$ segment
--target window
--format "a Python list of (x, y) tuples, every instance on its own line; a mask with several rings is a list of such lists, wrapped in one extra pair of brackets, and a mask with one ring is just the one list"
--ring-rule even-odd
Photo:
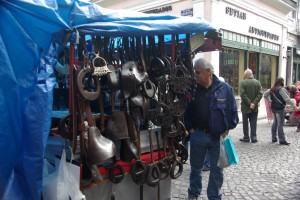
[(237, 34), (236, 40), (237, 42), (241, 42), (241, 35), (239, 34)]
[(249, 44), (252, 45), (253, 43), (253, 39), (251, 38), (249, 38)]
[(232, 35), (232, 40), (235, 41), (237, 40), (237, 35), (238, 34), (234, 33)]
[(241, 35), (241, 42), (244, 43), (245, 43), (245, 36)]
[(219, 75), (224, 78), (226, 82), (230, 84), (233, 88), (235, 94), (237, 95), (238, 94), (239, 78), (238, 80), (239, 68), (239, 51), (234, 49), (228, 48), (222, 48), (222, 51), (220, 51), (220, 70)]
[(253, 39), (253, 45), (258, 46), (260, 46), (260, 43), (258, 39)]
[(232, 32), (229, 32), (228, 35), (228, 40), (232, 40)]
[(271, 56), (263, 54), (262, 55), (261, 59), (260, 76), (260, 81), (263, 89), (267, 89), (271, 87), (271, 78), (270, 80), (271, 75), (271, 71), (272, 61)]
[(294, 11), (296, 10), (292, 11), (292, 18), (295, 19), (296, 19), (296, 11)]
[(226, 31), (224, 31), (223, 39), (224, 37), (224, 39), (228, 39), (228, 32)]

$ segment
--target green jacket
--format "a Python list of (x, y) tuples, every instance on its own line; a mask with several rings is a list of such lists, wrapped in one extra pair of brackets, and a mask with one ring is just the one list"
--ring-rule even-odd
[[(263, 95), (262, 91), (262, 87), (259, 81), (253, 78), (248, 78), (240, 82), (240, 87), (241, 105), (241, 109), (242, 113), (245, 113), (258, 112), (258, 109), (259, 103)], [(254, 110), (250, 109), (250, 104), (253, 103), (255, 104), (255, 108), (253, 109)]]

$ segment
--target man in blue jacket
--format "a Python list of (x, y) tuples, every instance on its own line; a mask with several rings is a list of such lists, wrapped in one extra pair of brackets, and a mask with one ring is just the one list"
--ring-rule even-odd
[(190, 161), (191, 169), (189, 186), (188, 191), (188, 199), (197, 199), (201, 192), (202, 188), (202, 180), (201, 171), (205, 158), (206, 153), (208, 153), (210, 158), (210, 173), (207, 190), (207, 195), (209, 200), (217, 200), (221, 199), (221, 189), (223, 182), (223, 169), (219, 168), (217, 164), (219, 158), (220, 144), (220, 135), (227, 136), (230, 130), (236, 127), (239, 121), (236, 103), (233, 92), (232, 87), (225, 82), (220, 81), (214, 73), (214, 69), (211, 63), (201, 58), (196, 60), (194, 66), (196, 82), (196, 86), (191, 88), (188, 97), (188, 105), (185, 114), (185, 125), (190, 134)]

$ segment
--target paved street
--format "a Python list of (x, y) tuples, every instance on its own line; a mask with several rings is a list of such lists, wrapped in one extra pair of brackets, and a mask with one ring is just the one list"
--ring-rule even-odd
[[(239, 164), (236, 166), (232, 166), (225, 169), (225, 178), (222, 190), (223, 194), (223, 200), (233, 200), (237, 199), (254, 200), (300, 200), (300, 134), (295, 131), (297, 127), (284, 126), (287, 141), (292, 143), (288, 146), (271, 143), (271, 126), (266, 119), (261, 119), (258, 122), (257, 136), (258, 134), (258, 143), (243, 143), (238, 140), (243, 136), (242, 129), (242, 124), (240, 123), (235, 130), (231, 131), (230, 134), (234, 141), (240, 160)], [(172, 187), (171, 192), (172, 200), (181, 200), (186, 198), (188, 185), (189, 172), (190, 168), (188, 161), (184, 166), (184, 173), (177, 179), (172, 181)], [(203, 191), (199, 199), (207, 200), (206, 193), (207, 181), (209, 172), (203, 172)]]

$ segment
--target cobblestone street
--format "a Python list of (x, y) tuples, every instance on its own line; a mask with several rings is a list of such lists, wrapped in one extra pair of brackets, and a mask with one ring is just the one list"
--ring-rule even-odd
[[(229, 167), (224, 170), (225, 176), (224, 183), (222, 188), (223, 196), (222, 200), (233, 200), (237, 199), (254, 200), (300, 200), (300, 133), (296, 131), (296, 127), (288, 126), (284, 126), (284, 131), (286, 136), (286, 140), (292, 143), (288, 146), (280, 145), (277, 143), (271, 143), (271, 126), (266, 119), (258, 120), (257, 132), (258, 143), (243, 143), (238, 140), (243, 137), (242, 127), (242, 123), (238, 124), (237, 128), (231, 131), (230, 134), (234, 142), (240, 161), (238, 165)], [(190, 170), (189, 161), (184, 166), (184, 173), (177, 179), (172, 181), (171, 195), (173, 200), (181, 200), (187, 198), (187, 193), (189, 174)], [(206, 192), (207, 183), (209, 172), (203, 172), (203, 189), (199, 199), (205, 200), (207, 199)]]

